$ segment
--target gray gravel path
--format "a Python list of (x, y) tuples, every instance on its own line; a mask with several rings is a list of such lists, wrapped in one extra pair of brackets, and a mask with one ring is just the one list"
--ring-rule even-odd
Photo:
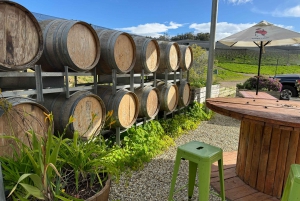
[[(194, 140), (200, 141), (222, 148), (224, 152), (233, 151), (237, 150), (238, 146), (238, 139), (239, 135), (240, 121), (235, 119), (218, 114), (214, 114), (216, 115), (208, 121), (203, 121), (196, 130), (190, 131), (176, 140), (176, 146), (170, 148), (162, 154), (158, 156), (144, 166), (144, 170), (133, 172), (131, 178), (121, 177), (119, 184), (112, 183), (110, 197), (109, 201), (167, 201), (168, 196), (176, 153), (176, 147), (191, 141)], [(177, 180), (177, 188), (187, 183), (188, 173), (188, 161), (182, 161)], [(174, 195), (174, 200), (179, 201), (183, 201), (187, 200), (187, 189), (185, 188)], [(221, 200), (211, 192), (210, 197), (210, 201)], [(198, 193), (197, 192), (197, 187), (195, 187), (194, 194), (192, 200), (197, 200)]]

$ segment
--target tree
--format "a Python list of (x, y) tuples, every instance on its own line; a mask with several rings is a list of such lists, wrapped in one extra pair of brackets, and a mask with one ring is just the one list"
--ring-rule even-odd
[(200, 87), (205, 86), (206, 82), (207, 66), (208, 57), (207, 54), (206, 50), (195, 44), (194, 44), (190, 47), (192, 47), (193, 55), (193, 65), (189, 73), (189, 80), (191, 85), (196, 87)]
[(170, 35), (166, 32), (164, 33), (162, 34), (164, 35), (160, 35), (157, 39), (157, 40), (170, 41)]
[(208, 41), (209, 41), (210, 37), (210, 34), (208, 33), (204, 33), (200, 32), (202, 33), (197, 33), (196, 37), (195, 35), (195, 40)]

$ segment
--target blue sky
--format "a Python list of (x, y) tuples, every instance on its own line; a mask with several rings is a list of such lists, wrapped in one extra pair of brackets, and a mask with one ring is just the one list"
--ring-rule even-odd
[[(67, 19), (80, 20), (92, 24), (112, 29), (116, 29), (131, 33), (140, 35), (157, 37), (162, 34), (166, 33), (172, 36), (189, 32), (196, 33), (202, 32), (206, 33), (210, 31), (211, 12), (212, 4), (212, 0), (154, 0), (150, 1), (140, 0), (14, 0), (29, 10), (29, 11)], [(272, 23), (300, 33), (300, 0), (219, 0), (218, 9), (216, 40), (218, 40), (245, 29), (263, 20), (265, 20)]]

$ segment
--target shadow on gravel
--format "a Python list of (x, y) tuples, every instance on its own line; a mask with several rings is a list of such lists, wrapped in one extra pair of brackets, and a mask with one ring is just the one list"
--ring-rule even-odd
[(239, 120), (226, 116), (216, 113), (215, 113), (213, 117), (208, 121), (208, 124), (214, 124), (222, 126), (241, 127), (240, 126), (240, 120)]

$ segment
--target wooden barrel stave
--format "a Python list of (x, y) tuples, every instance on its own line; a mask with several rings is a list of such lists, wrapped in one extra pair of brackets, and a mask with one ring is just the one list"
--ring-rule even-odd
[(41, 29), (35, 17), (27, 9), (20, 5), (14, 2), (10, 1), (0, 1), (0, 34), (0, 42), (1, 46), (0, 51), (0, 71), (17, 71), (24, 70), (30, 68), (38, 61), (42, 54), (43, 50), (43, 38)]
[(44, 122), (45, 114), (49, 114), (49, 111), (44, 107), (32, 99), (21, 97), (11, 97), (4, 99), (3, 97), (0, 101), (1, 104), (0, 109), (0, 155), (2, 156), (6, 155), (11, 156), (13, 152), (13, 146), (18, 151), (17, 145), (15, 141), (7, 139), (1, 138), (1, 135), (6, 135), (13, 136), (17, 137), (20, 141), (29, 146), (31, 142), (31, 136), (27, 135), (27, 131), (32, 130), (35, 132), (38, 138), (44, 137), (47, 135), (47, 131), (49, 127), (49, 122)]
[(160, 104), (159, 99), (159, 92), (156, 88), (149, 86), (145, 87), (140, 87), (135, 89), (134, 92), (137, 96), (139, 101), (138, 104), (139, 109), (139, 113), (138, 117), (142, 117), (153, 118), (156, 116), (159, 111)]
[(134, 72), (137, 73), (141, 73), (144, 69), (144, 73), (148, 74), (156, 71), (159, 65), (160, 59), (160, 51), (158, 43), (156, 40), (140, 36), (133, 36), (137, 51), (136, 62), (133, 68)]
[(178, 106), (180, 107), (184, 107), (188, 106), (191, 100), (191, 91), (190, 84), (185, 80), (180, 82), (176, 82), (176, 84), (177, 86), (179, 91), (178, 96), (179, 94), (178, 101)]
[(135, 122), (138, 116), (139, 111), (138, 104), (138, 98), (135, 93), (131, 92), (126, 89), (119, 89), (114, 95), (111, 86), (107, 86), (101, 85), (103, 86), (98, 86), (97, 90), (97, 94), (101, 97), (106, 107), (107, 111), (113, 111), (112, 115), (112, 119), (117, 121), (110, 127), (115, 128), (119, 127), (124, 128), (128, 128), (132, 126)]
[(187, 71), (192, 67), (193, 61), (193, 52), (191, 47), (189, 46), (183, 45), (179, 45), (180, 50), (181, 54), (181, 59), (179, 67), (183, 70), (181, 71)]
[(159, 65), (157, 71), (157, 73), (165, 73), (166, 69), (169, 73), (170, 72), (176, 71), (179, 67), (180, 61), (181, 61), (181, 57), (179, 45), (175, 42), (162, 41), (158, 41), (159, 46), (160, 50), (160, 60)]
[(136, 47), (132, 37), (127, 33), (119, 31), (106, 29), (97, 29), (96, 31), (99, 39), (101, 43), (101, 57), (96, 67), (97, 74), (111, 74), (113, 69), (115, 69), (117, 73), (121, 73), (122, 74), (130, 72), (134, 66), (136, 59)]
[(88, 91), (78, 91), (74, 93), (67, 99), (65, 93), (45, 94), (44, 97), (44, 101), (43, 105), (50, 111), (53, 113), (54, 119), (55, 130), (61, 135), (69, 121), (69, 117), (73, 115), (74, 122), (70, 124), (66, 131), (66, 137), (72, 138), (74, 131), (78, 131), (81, 138), (85, 139), (89, 139), (98, 134), (99, 130), (104, 126), (106, 115), (106, 109), (104, 104), (101, 98), (94, 94)]
[(178, 104), (178, 88), (176, 85), (176, 84), (171, 83), (167, 83), (167, 85), (162, 81), (158, 81), (157, 84), (157, 88), (159, 91), (160, 110), (161, 111), (171, 112), (175, 110)]
[(44, 52), (42, 56), (38, 62), (42, 67), (43, 71), (54, 72), (63, 72), (65, 66), (69, 66), (70, 70), (81, 72), (90, 70), (94, 68), (98, 62), (100, 58), (100, 42), (94, 29), (88, 24), (82, 21), (66, 20), (57, 19), (53, 20), (46, 20), (39, 22), (41, 27), (43, 31), (44, 41)]

